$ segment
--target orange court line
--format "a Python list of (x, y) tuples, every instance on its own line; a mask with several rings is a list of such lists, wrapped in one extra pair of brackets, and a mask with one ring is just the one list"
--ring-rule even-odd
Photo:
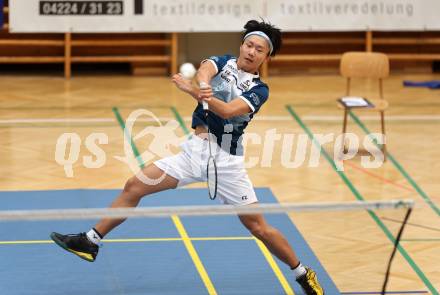
[(377, 174), (373, 173), (362, 167), (356, 165), (347, 161), (345, 161), (344, 164), (346, 164), (351, 167), (368, 175), (375, 178), (380, 180), (385, 183), (387, 183), (405, 190), (411, 192), (416, 192), (415, 190), (410, 187), (397, 183), (396, 182), (383, 177)]

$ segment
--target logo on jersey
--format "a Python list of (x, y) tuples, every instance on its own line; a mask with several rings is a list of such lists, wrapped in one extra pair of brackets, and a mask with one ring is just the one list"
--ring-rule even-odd
[(244, 81), (240, 83), (240, 87), (246, 91), (250, 88), (251, 85), (251, 81), (249, 80), (245, 80), (247, 81)]
[(251, 93), (250, 96), (252, 100), (255, 105), (259, 105), (260, 104), (260, 100), (259, 96), (255, 93)]
[(226, 69), (230, 71), (235, 74), (238, 74), (238, 70), (237, 69), (235, 65), (235, 67), (231, 64), (228, 62), (229, 63), (225, 66), (225, 70)]
[(232, 80), (228, 77), (233, 75), (232, 74), (231, 72), (227, 70), (223, 70), (221, 74), (221, 78), (228, 82), (229, 84), (231, 81)]

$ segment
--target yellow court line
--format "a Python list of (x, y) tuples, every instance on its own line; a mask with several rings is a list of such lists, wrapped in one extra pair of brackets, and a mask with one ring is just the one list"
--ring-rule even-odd
[(51, 240), (23, 240), (19, 241), (0, 241), (0, 245), (6, 245), (23, 244), (46, 244), (55, 243)]
[(183, 241), (185, 246), (191, 257), (205, 285), (210, 295), (218, 295), (204, 267), (185, 229), (178, 216), (174, 215), (173, 214), (172, 219)]
[(265, 257), (282, 286), (287, 295), (293, 295), (295, 294), (290, 286), (290, 285), (282, 272), (273, 258), (272, 255), (267, 248), (260, 240), (256, 239), (255, 240), (261, 251)]
[[(120, 243), (141, 242), (166, 242), (179, 241), (183, 241), (183, 238), (131, 238), (127, 239), (106, 239), (101, 242), (106, 243)], [(189, 240), (194, 241), (226, 241), (231, 240), (229, 241), (240, 240), (253, 240), (253, 237), (240, 237), (210, 237), (188, 238)], [(28, 244), (49, 244), (54, 242), (51, 240), (21, 240), (19, 241), (0, 241), (0, 245)]]
[(179, 238), (131, 238), (127, 239), (107, 239), (102, 241), (102, 242), (107, 243), (120, 243), (139, 242), (157, 242), (176, 241), (180, 241), (183, 239)]
[(224, 241), (231, 240), (231, 241), (238, 240), (254, 240), (254, 237), (201, 237), (197, 238), (190, 238), (190, 240), (195, 241)]

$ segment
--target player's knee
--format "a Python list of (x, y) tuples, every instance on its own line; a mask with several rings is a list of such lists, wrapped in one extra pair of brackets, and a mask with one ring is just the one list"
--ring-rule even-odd
[(126, 182), (124, 186), (124, 192), (130, 193), (131, 192), (135, 189), (136, 183), (135, 185), (135, 181), (132, 176), (131, 178), (129, 178)]
[(139, 181), (135, 178), (137, 177), (132, 177), (126, 181), (124, 188), (124, 192), (126, 197), (134, 200), (138, 200), (144, 196), (140, 193), (141, 189), (139, 187)]
[(257, 223), (254, 223), (248, 227), (248, 229), (254, 237), (255, 237), (259, 239), (264, 239), (266, 235), (266, 228), (263, 226)]

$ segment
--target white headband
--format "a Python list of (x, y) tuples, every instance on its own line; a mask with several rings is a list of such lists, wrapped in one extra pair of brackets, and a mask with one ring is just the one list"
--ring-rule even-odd
[(270, 54), (272, 54), (273, 50), (273, 45), (270, 39), (264, 32), (260, 31), (252, 31), (244, 36), (243, 40), (245, 40), (249, 37), (253, 35), (256, 35), (261, 37), (265, 39), (267, 42), (270, 48)]

